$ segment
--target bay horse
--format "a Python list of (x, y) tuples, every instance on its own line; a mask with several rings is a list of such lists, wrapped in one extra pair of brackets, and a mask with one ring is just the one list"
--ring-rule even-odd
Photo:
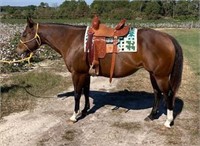
[[(162, 95), (165, 97), (167, 109), (167, 119), (164, 125), (170, 128), (172, 125), (174, 120), (173, 113), (175, 99), (175, 95), (181, 83), (183, 63), (183, 56), (182, 49), (178, 42), (171, 36), (165, 33), (148, 28), (138, 29), (137, 45), (138, 49), (137, 52), (131, 53), (123, 52), (117, 54), (113, 76), (115, 78), (121, 78), (132, 74), (142, 67), (149, 72), (151, 82), (155, 96), (152, 110), (146, 119), (147, 120), (154, 120), (158, 112), (159, 103)], [(78, 26), (65, 24), (43, 23), (35, 23), (31, 18), (27, 18), (27, 25), (22, 35), (17, 47), (17, 52), (22, 55), (27, 55), (33, 52), (44, 44), (48, 45), (60, 54), (63, 58), (67, 68), (71, 72), (74, 89), (74, 95), (75, 103), (74, 112), (70, 120), (75, 122), (80, 114), (86, 114), (90, 108), (89, 97), (90, 84), (89, 65), (87, 54), (84, 50), (84, 38), (87, 26)], [(112, 54), (106, 54), (105, 58), (99, 60), (99, 67), (100, 65), (99, 76), (109, 77)], [(83, 111), (79, 113), (79, 105), (82, 92), (82, 90), (85, 97), (85, 103)]]

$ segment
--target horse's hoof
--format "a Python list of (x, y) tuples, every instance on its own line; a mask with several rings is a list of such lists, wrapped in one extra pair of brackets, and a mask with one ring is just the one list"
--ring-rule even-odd
[(76, 114), (75, 111), (71, 117), (70, 116), (70, 121), (75, 122), (77, 122), (77, 120), (81, 115), (82, 114), (78, 111)]
[(73, 123), (77, 122), (77, 119), (72, 116), (71, 118), (70, 116), (70, 121), (74, 122)]
[(165, 124), (164, 122), (165, 127), (170, 128), (171, 128), (171, 122), (172, 121), (166, 120)]
[(148, 122), (151, 121), (153, 121), (148, 117), (147, 116), (144, 120)]
[(70, 121), (74, 122), (73, 123), (77, 122), (77, 119), (75, 114), (74, 114), (70, 117)]
[(144, 120), (148, 122), (150, 121), (154, 121), (153, 120), (152, 116), (148, 115), (150, 116), (147, 116)]

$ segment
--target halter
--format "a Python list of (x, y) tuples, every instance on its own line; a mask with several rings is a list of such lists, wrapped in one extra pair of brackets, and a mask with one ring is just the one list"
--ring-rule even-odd
[(36, 41), (39, 47), (41, 44), (41, 40), (39, 35), (38, 34), (38, 30), (39, 24), (37, 23), (36, 27), (36, 31), (35, 36), (31, 39), (27, 41), (22, 41), (20, 38), (20, 43), (22, 43), (26, 48), (28, 50), (31, 52), (32, 52), (31, 49), (30, 50), (26, 43), (28, 43), (34, 40), (36, 40)]

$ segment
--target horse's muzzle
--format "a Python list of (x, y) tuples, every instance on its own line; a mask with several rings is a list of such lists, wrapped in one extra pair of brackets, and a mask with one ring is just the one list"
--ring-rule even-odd
[(24, 58), (30, 54), (30, 52), (29, 51), (25, 49), (19, 44), (16, 49), (17, 54), (20, 56), (22, 57), (20, 58)]

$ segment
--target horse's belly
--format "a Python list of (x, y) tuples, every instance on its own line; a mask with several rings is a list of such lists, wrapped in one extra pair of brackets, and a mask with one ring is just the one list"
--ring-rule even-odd
[[(136, 69), (126, 69), (118, 70), (120, 69), (115, 69), (113, 74), (113, 78), (119, 78), (128, 76), (134, 73), (138, 70), (138, 68)], [(100, 74), (98, 75), (106, 77), (110, 77), (110, 71), (106, 71), (108, 72), (100, 72)]]
[[(113, 75), (114, 79), (115, 78), (125, 77), (130, 75), (134, 73), (140, 68), (142, 67), (140, 60), (136, 60), (137, 57), (133, 57), (133, 54), (124, 54), (120, 53), (121, 56), (117, 56), (116, 59), (114, 66)], [(102, 76), (106, 77), (110, 77), (112, 65), (111, 61), (112, 59), (112, 55), (108, 55), (107, 58), (100, 60), (100, 67), (99, 65), (100, 70), (99, 75)]]
[(114, 79), (115, 78), (125, 77), (130, 75), (136, 72), (138, 69), (126, 69), (128, 68), (120, 70), (115, 70), (114, 74), (113, 75)]

